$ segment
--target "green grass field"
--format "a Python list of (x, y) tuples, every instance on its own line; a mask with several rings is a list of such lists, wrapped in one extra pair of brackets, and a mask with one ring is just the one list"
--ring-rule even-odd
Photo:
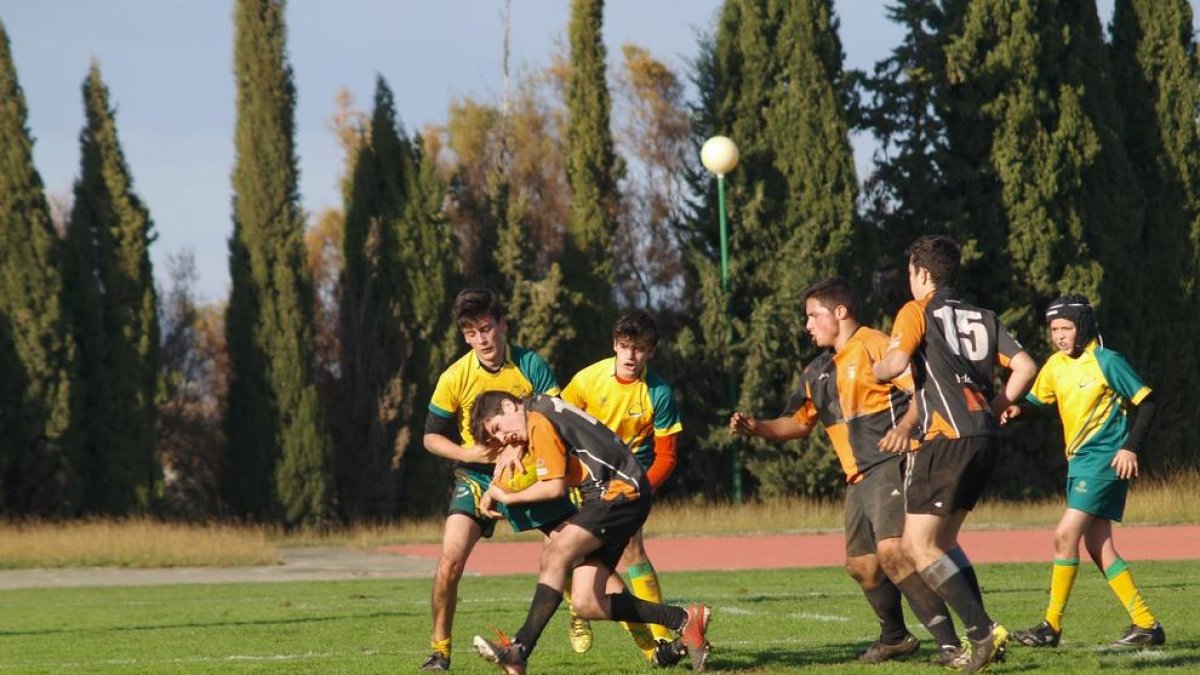
[[(429, 579), (383, 581), (217, 585), (3, 591), (0, 596), (0, 672), (58, 673), (65, 672), (213, 673), (238, 672), (377, 673), (414, 672), (427, 651)], [(925, 662), (932, 650), (927, 646), (912, 660), (875, 667), (854, 665), (853, 656), (875, 636), (876, 624), (855, 585), (838, 569), (801, 569), (781, 571), (670, 573), (661, 579), (670, 599), (681, 602), (703, 599), (714, 607), (711, 671), (888, 673), (895, 672), (938, 672)], [(1195, 619), (1200, 562), (1138, 562), (1132, 567), (1146, 597), (1168, 630), (1167, 648), (1122, 654), (1105, 651), (1102, 646), (1122, 633), (1129, 621), (1095, 568), (1082, 568), (1068, 611), (1063, 647), (1048, 652), (1011, 647), (1007, 662), (993, 668), (997, 672), (1091, 673), (1100, 670), (1195, 672), (1200, 669), (1200, 620)], [(453, 673), (496, 673), (470, 651), (470, 637), (496, 626), (513, 633), (523, 618), (533, 587), (532, 576), (463, 579), (456, 631)], [(533, 658), (531, 672), (611, 673), (647, 671), (628, 636), (614, 624), (596, 624), (596, 647), (583, 657), (570, 654), (565, 637), (565, 611), (559, 610)], [(1027, 627), (1040, 619), (1048, 582), (1048, 565), (981, 565), (980, 574), (991, 614), (1011, 628)]]

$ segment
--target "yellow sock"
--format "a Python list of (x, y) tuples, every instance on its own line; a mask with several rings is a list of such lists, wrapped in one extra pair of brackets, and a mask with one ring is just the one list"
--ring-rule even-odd
[(432, 651), (440, 653), (448, 659), (449, 659), (451, 652), (451, 644), (452, 638), (447, 638), (443, 640), (435, 640), (431, 638), (430, 644)]
[(1050, 594), (1050, 600), (1045, 615), (1046, 622), (1056, 631), (1062, 632), (1062, 619), (1078, 570), (1079, 561), (1077, 557), (1065, 560), (1055, 559), (1053, 567)]
[[(635, 596), (644, 600), (662, 604), (663, 598), (656, 572), (651, 563), (648, 561), (642, 564), (631, 566), (629, 572), (632, 591)], [(652, 623), (649, 628), (655, 640), (670, 640), (674, 637), (666, 627)]]
[(1149, 628), (1153, 626), (1156, 620), (1142, 597), (1124, 560), (1120, 558), (1104, 572), (1110, 586), (1123, 606), (1130, 615), (1132, 623), (1142, 628)]

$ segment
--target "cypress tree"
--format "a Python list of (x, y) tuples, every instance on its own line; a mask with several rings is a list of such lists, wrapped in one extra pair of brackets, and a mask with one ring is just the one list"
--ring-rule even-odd
[(872, 173), (863, 185), (867, 203), (866, 218), (880, 233), (880, 254), (875, 267), (881, 282), (871, 289), (886, 320), (909, 298), (903, 252), (920, 234), (952, 232), (961, 217), (961, 202), (946, 191), (945, 168), (954, 159), (948, 156), (941, 106), (945, 87), (945, 47), (948, 36), (948, 17), (939, 0), (901, 0), (887, 6), (888, 19), (904, 27), (905, 35), (889, 56), (876, 64), (872, 75), (863, 78), (863, 88), (870, 98), (859, 123), (874, 134), (879, 144)]
[[(1192, 349), (1177, 350), (1179, 336), (1197, 334), (1200, 328), (1195, 312), (1179, 308), (1195, 308), (1200, 300), (1200, 135), (1195, 119), (1200, 106), (1200, 64), (1197, 60), (1192, 9), (1186, 0), (1117, 0), (1111, 29), (1115, 84), (1125, 116), (1124, 138), (1146, 205), (1146, 227), (1144, 241), (1149, 255), (1137, 270), (1153, 293), (1146, 294), (1144, 323), (1136, 329), (1145, 336), (1144, 358), (1133, 362), (1161, 396), (1154, 440), (1155, 452), (1147, 454), (1153, 465), (1168, 467), (1183, 462), (1196, 463), (1186, 452), (1188, 440), (1199, 430), (1200, 408), (1190, 393), (1190, 383), (1200, 377), (1200, 358)], [(1118, 351), (1127, 348), (1117, 342)]]
[(12, 514), (47, 515), (69, 513), (78, 509), (80, 494), (77, 445), (72, 427), (75, 404), (73, 363), (75, 351), (63, 297), (61, 244), (54, 231), (40, 176), (34, 166), (25, 99), (18, 80), (6, 28), (0, 22), (0, 135), (3, 160), (0, 164), (0, 440), (0, 505)]
[(74, 189), (75, 198), (67, 236), (67, 289), (80, 358), (80, 382), (85, 403), (80, 415), (89, 467), (84, 509), (116, 515), (146, 509), (161, 475), (155, 456), (160, 338), (156, 294), (148, 248), (154, 237), (148, 210), (133, 190), (133, 181), (119, 141), (114, 114), (98, 65), (94, 63), (82, 86), (87, 124), (81, 134), (82, 171)]
[(567, 368), (570, 373), (609, 351), (611, 343), (611, 326), (614, 315), (612, 296), (614, 279), (612, 262), (613, 220), (617, 211), (617, 177), (621, 170), (614, 151), (610, 125), (611, 100), (606, 80), (606, 50), (602, 40), (603, 0), (573, 0), (569, 30), (571, 57), (567, 97), (567, 175), (572, 198), (563, 262), (569, 272), (565, 279), (568, 288), (580, 295), (581, 303), (572, 311), (571, 322), (578, 332), (567, 355)]
[(327, 516), (332, 494), (332, 450), (327, 424), (314, 373), (312, 288), (303, 266), (303, 216), (298, 205), (297, 170), (294, 142), (294, 83), (285, 53), (284, 5), (280, 0), (238, 0), (235, 6), (235, 73), (237, 84), (236, 164), (234, 170), (234, 231), (230, 241), (231, 292), (226, 322), (232, 372), (230, 385), (225, 486), (228, 503), (239, 513), (260, 517), (282, 517), (286, 523), (315, 522)]
[[(729, 0), (722, 9), (710, 52), (703, 54), (697, 73), (702, 107), (696, 116), (697, 142), (714, 133), (729, 135), (739, 146), (741, 161), (729, 177), (730, 287), (728, 320), (716, 275), (719, 246), (711, 176), (698, 176), (701, 201), (689, 233), (700, 310), (677, 344), (682, 359), (702, 361), (709, 371), (738, 374), (739, 407), (763, 414), (775, 413), (797, 380), (801, 364), (814, 354), (804, 335), (803, 288), (819, 278), (833, 274), (862, 277), (854, 252), (870, 258), (853, 210), (857, 186), (848, 139), (847, 82), (842, 70), (842, 52), (830, 2), (823, 1)], [(765, 493), (795, 492), (828, 493), (838, 488), (836, 463), (820, 438), (802, 444), (799, 454), (792, 448), (757, 448), (749, 469)], [(727, 445), (728, 431), (705, 420), (706, 442), (718, 447)], [(810, 478), (806, 486), (795, 486), (797, 471)], [(717, 343), (731, 333), (734, 352)], [(705, 389), (716, 385), (709, 376)]]
[[(1141, 251), (1142, 220), (1141, 201), (1119, 133), (1120, 121), (1098, 19), (1092, 3), (1026, 0), (1014, 4), (997, 0), (975, 0), (967, 7), (962, 33), (948, 49), (949, 75), (964, 103), (979, 106), (970, 143), (990, 139), (981, 168), (996, 189), (982, 194), (993, 202), (978, 205), (985, 216), (978, 243), (978, 251), (1005, 251), (1007, 266), (990, 257), (985, 267), (994, 271), (985, 287), (989, 304), (1005, 311), (1006, 322), (1029, 344), (1044, 345), (1042, 324), (1035, 299), (1045, 302), (1068, 290), (1088, 294), (1100, 305), (1102, 317), (1113, 316), (1112, 326), (1137, 326), (1140, 319), (1141, 284), (1131, 262)], [(1114, 330), (1121, 344), (1132, 345), (1130, 331)]]

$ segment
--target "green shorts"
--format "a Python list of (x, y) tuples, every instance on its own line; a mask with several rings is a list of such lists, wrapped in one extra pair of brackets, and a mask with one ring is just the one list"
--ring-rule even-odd
[[(479, 510), (479, 501), (491, 485), (492, 474), (472, 469), (460, 467), (455, 472), (455, 479), (447, 514), (464, 514), (478, 522), (482, 529), (482, 537), (489, 538), (494, 533), (495, 521), (483, 516)], [(504, 516), (513, 530), (518, 532), (554, 526), (576, 511), (575, 505), (566, 497), (549, 502), (510, 507), (498, 504), (498, 509)]]
[(1129, 480), (1083, 477), (1067, 477), (1067, 507), (1116, 522), (1122, 521), (1129, 485)]

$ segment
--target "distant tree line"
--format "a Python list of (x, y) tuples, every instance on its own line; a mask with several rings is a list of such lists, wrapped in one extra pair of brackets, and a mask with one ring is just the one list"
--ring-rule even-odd
[[(614, 68), (602, 39), (603, 1), (573, 0), (565, 52), (544, 68), (522, 72), (499, 100), (457, 99), (443, 124), (408, 133), (399, 119), (405, 96), (378, 76), (371, 111), (342, 96), (330, 127), (345, 151), (341, 207), (310, 215), (300, 209), (294, 122), (294, 90), (282, 0), (237, 0), (234, 17), (237, 95), (229, 299), (208, 306), (196, 303), (190, 254), (172, 257), (168, 288), (156, 289), (149, 254), (155, 228), (122, 152), (113, 107), (96, 62), (84, 79), (80, 171), (69, 207), (53, 213), (33, 163), (25, 104), (4, 26), (0, 31), (0, 511), (14, 517), (149, 513), (191, 519), (219, 517), (299, 525), (423, 516), (443, 509), (451, 468), (420, 445), (426, 405), (439, 372), (465, 348), (447, 313), (456, 291), (468, 283), (494, 287), (508, 300), (511, 341), (539, 350), (563, 381), (610, 350), (609, 325), (620, 308), (649, 307), (668, 334), (657, 359), (684, 412), (683, 463), (667, 495), (718, 500), (732, 494), (731, 456), (740, 451), (747, 494), (833, 496), (842, 486), (836, 459), (824, 440), (736, 446), (725, 425), (732, 408), (776, 414), (814, 350), (805, 333), (802, 290), (834, 273), (852, 279), (867, 300), (867, 321), (883, 328), (907, 297), (905, 247), (921, 233), (949, 234), (966, 252), (960, 292), (998, 312), (1033, 355), (1049, 355), (1041, 313), (1050, 299), (1069, 291), (1086, 293), (1098, 307), (1105, 342), (1128, 356), (1160, 394), (1161, 412), (1143, 466), (1151, 475), (1197, 467), (1200, 402), (1188, 392), (1200, 373), (1200, 205), (1200, 68), (1187, 0), (1117, 0), (1107, 34), (1092, 2), (1053, 0), (893, 0), (885, 11), (905, 32), (900, 44), (870, 72), (846, 71), (832, 0), (726, 0), (684, 75), (636, 45), (625, 45)], [(1058, 430), (1046, 421), (1010, 431), (997, 494), (1014, 497), (1053, 494), (1065, 473)], [(699, 166), (698, 147), (716, 133), (736, 140), (742, 161), (728, 177), (731, 266), (730, 292), (720, 289), (716, 181)], [(848, 140), (854, 131), (879, 141), (872, 167), (860, 176)]]

